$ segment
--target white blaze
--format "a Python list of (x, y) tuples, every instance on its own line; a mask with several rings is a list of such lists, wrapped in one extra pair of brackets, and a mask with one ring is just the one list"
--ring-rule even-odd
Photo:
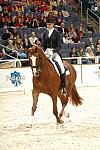
[[(32, 66), (36, 66), (36, 57), (32, 55), (30, 58), (32, 61)], [(33, 68), (33, 72), (35, 76), (36, 73), (36, 68)]]

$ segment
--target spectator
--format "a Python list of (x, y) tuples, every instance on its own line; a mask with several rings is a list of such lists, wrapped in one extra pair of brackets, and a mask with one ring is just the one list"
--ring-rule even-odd
[(65, 34), (66, 32), (66, 30), (64, 22), (61, 22), (60, 27), (58, 29), (59, 32)]
[(14, 45), (16, 50), (22, 50), (23, 48), (22, 40), (18, 37), (16, 37), (15, 44), (16, 45)]
[(80, 24), (78, 33), (79, 39), (80, 39), (84, 37), (85, 36), (85, 32), (82, 26)]
[[(82, 46), (81, 48), (80, 46), (79, 51), (77, 51), (77, 56), (80, 57), (85, 57), (86, 55), (85, 56), (85, 52)], [(81, 58), (81, 62), (82, 64), (86, 64), (86, 59), (85, 58)]]
[(69, 24), (71, 25), (67, 28), (69, 37), (72, 38), (73, 34), (74, 30), (75, 32), (73, 24)]
[(100, 48), (100, 37), (98, 40), (97, 38), (96, 47), (96, 48)]
[(86, 44), (85, 42), (85, 46), (88, 47), (88, 46), (92, 48), (93, 51), (95, 47), (95, 43), (93, 42), (93, 38), (90, 37), (87, 42)]
[(91, 33), (93, 36), (93, 33), (95, 33), (93, 26), (92, 27), (91, 23), (88, 23), (86, 30), (87, 28), (87, 32)]
[(61, 10), (65, 11), (66, 9), (65, 5), (63, 1), (60, 1), (59, 6), (58, 4), (57, 9), (59, 11), (63, 11)]
[(16, 22), (19, 18), (22, 19), (22, 16), (20, 12), (18, 12), (16, 18)]
[(47, 27), (46, 22), (46, 18), (42, 16), (41, 15), (39, 22), (39, 27)]
[(12, 40), (14, 44), (14, 37), (12, 33), (11, 33), (8, 40)]
[(75, 31), (74, 31), (72, 35), (72, 41), (75, 43), (79, 43), (80, 41), (80, 40)]
[(24, 12), (24, 7), (22, 2), (21, 1), (17, 1), (17, 3), (15, 9), (16, 12)]
[(64, 22), (64, 17), (62, 11), (58, 11), (58, 16), (57, 14), (56, 20), (61, 19), (61, 22)]
[(31, 27), (34, 28), (38, 28), (39, 26), (39, 22), (34, 16), (31, 23)]
[(40, 43), (40, 46), (44, 45), (42, 44), (43, 40), (43, 34), (45, 33), (42, 32), (39, 39), (38, 39)]
[(8, 16), (8, 9), (6, 5), (4, 8), (3, 6), (3, 11), (4, 17)]
[(8, 29), (6, 28), (4, 28), (4, 34), (2, 36), (2, 40), (8, 40), (9, 36), (10, 38), (10, 33)]
[(22, 18), (18, 18), (18, 19), (15, 26), (17, 27), (15, 28), (19, 28), (24, 27), (24, 24)]
[(45, 12), (47, 8), (46, 7), (46, 2), (44, 1), (42, 1), (41, 8), (41, 12), (44, 13)]
[(90, 64), (93, 63), (94, 63), (95, 59), (94, 60), (95, 55), (92, 50), (92, 48), (88, 46), (86, 49), (85, 55), (87, 56), (85, 57), (93, 57), (91, 58), (86, 59), (86, 63)]
[(6, 25), (5, 22), (4, 17), (1, 15), (4, 13), (0, 14), (0, 28), (2, 28)]
[(63, 38), (63, 43), (66, 44), (73, 43), (72, 38), (69, 37), (67, 32), (66, 32), (64, 37)]
[(30, 44), (27, 33), (24, 33), (22, 40), (23, 44), (23, 48), (27, 49), (30, 48)]
[(21, 34), (18, 32), (16, 27), (14, 27), (12, 31), (12, 33), (14, 37), (15, 40), (18, 35), (20, 39), (21, 38)]
[(85, 57), (85, 52), (82, 46), (81, 48), (80, 46), (79, 51), (77, 51), (77, 56), (80, 57)]
[(29, 41), (31, 46), (33, 46), (35, 44), (37, 44), (35, 43), (39, 40), (38, 39), (35, 34), (35, 32), (32, 32), (31, 37), (29, 37)]
[(9, 24), (12, 20), (12, 16), (11, 12), (8, 12), (8, 16), (7, 16)]
[[(78, 57), (77, 53), (77, 49), (73, 47), (71, 50), (70, 57)], [(77, 64), (77, 59), (71, 59), (71, 63), (73, 64)]]
[(15, 50), (15, 48), (13, 44), (13, 40), (9, 39), (8, 42), (8, 44), (5, 51), (7, 54), (12, 55)]
[(62, 20), (59, 18), (58, 18), (55, 24), (55, 27), (59, 28), (61, 24)]
[(16, 38), (15, 45), (14, 45), (17, 52), (16, 53), (16, 57), (20, 59), (26, 59), (27, 58), (27, 54), (24, 52), (23, 47), (22, 40), (18, 38)]
[(16, 21), (14, 17), (13, 17), (11, 21), (9, 23), (9, 27), (12, 27), (10, 28), (15, 27), (16, 23)]
[(97, 46), (95, 55), (98, 56), (99, 56), (98, 60), (99, 60), (98, 62), (100, 63), (100, 51), (100, 47), (98, 47)]

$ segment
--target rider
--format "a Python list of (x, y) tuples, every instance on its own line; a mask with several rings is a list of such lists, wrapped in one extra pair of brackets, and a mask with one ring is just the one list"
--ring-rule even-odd
[(52, 18), (48, 18), (47, 21), (47, 30), (48, 31), (44, 32), (43, 36), (43, 40), (42, 43), (43, 49), (45, 52), (46, 56), (56, 62), (57, 62), (58, 66), (59, 64), (60, 70), (60, 75), (63, 89), (63, 93), (66, 94), (67, 90), (66, 92), (66, 75), (64, 66), (61, 58), (59, 54), (59, 51), (61, 47), (61, 36), (60, 32), (57, 31), (54, 27), (54, 19)]

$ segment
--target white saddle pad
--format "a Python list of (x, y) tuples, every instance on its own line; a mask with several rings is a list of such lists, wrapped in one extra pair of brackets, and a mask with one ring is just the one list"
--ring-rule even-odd
[[(58, 69), (54, 61), (50, 59), (49, 59), (53, 65), (55, 69), (59, 76), (60, 76), (59, 70)], [(66, 75), (69, 75), (70, 73), (70, 71), (68, 69), (66, 72)]]

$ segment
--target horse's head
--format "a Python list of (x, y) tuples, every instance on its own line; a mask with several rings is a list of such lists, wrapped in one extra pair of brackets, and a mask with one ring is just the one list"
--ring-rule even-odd
[(39, 54), (38, 47), (36, 46), (31, 47), (33, 48), (29, 48), (29, 60), (31, 65), (32, 71), (34, 76), (38, 77), (40, 72), (41, 72), (41, 65), (42, 65), (40, 53)]

